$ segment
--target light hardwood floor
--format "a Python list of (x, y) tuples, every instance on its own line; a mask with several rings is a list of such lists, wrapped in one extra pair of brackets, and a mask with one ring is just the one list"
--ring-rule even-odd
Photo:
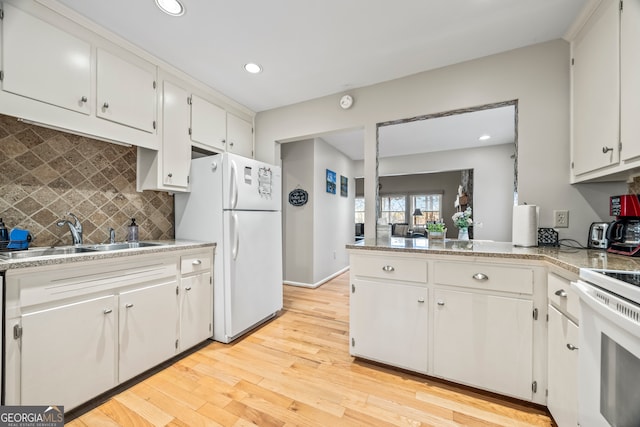
[(110, 399), (103, 404), (69, 422), (71, 426), (280, 426), (553, 426), (545, 411), (444, 382), (375, 365), (350, 357), (348, 351), (348, 301), (349, 277), (347, 272), (315, 290), (284, 286), (284, 309), (280, 316), (244, 338), (229, 345), (214, 342)]

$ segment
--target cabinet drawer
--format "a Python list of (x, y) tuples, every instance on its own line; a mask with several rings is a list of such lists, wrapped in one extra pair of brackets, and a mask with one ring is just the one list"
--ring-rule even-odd
[(570, 281), (554, 274), (548, 274), (548, 297), (549, 303), (556, 307), (561, 312), (568, 315), (574, 321), (578, 322), (579, 316), (579, 298), (570, 286)]
[(184, 256), (181, 257), (181, 274), (183, 275), (196, 272), (205, 271), (210, 269), (212, 260), (209, 252), (201, 252), (200, 253)]
[(420, 282), (427, 283), (427, 262), (424, 260), (388, 257), (364, 256), (352, 256), (351, 261), (351, 271), (354, 276), (369, 277), (405, 281)]
[(440, 262), (435, 264), (434, 269), (434, 274), (435, 284), (459, 286), (478, 289), (507, 292), (522, 294), (533, 294), (533, 269), (477, 263), (466, 263)]

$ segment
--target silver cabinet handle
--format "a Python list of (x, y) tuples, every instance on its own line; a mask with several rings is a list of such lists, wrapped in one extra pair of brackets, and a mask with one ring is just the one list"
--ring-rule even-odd
[(613, 149), (614, 148), (610, 147), (603, 146), (602, 148), (602, 152), (605, 154), (610, 151), (613, 151)]
[(395, 268), (393, 266), (387, 265), (382, 267), (382, 270), (386, 272), (391, 272), (395, 271)]
[(109, 308), (110, 309), (105, 309), (104, 308), (103, 313), (106, 314), (112, 313), (113, 310)]
[(172, 173), (168, 173), (168, 177), (171, 178), (173, 176)]
[(109, 107), (109, 106), (108, 102), (104, 102), (103, 104), (103, 108), (106, 109), (110, 108)]
[(440, 306), (444, 306), (445, 304), (445, 302), (441, 300), (439, 300), (438, 302), (437, 300), (437, 305)]
[(555, 295), (560, 297), (565, 298), (567, 297), (567, 292), (565, 290), (561, 289), (560, 289), (555, 292)]
[(193, 261), (192, 264), (193, 265), (201, 265), (202, 263), (203, 262), (199, 259), (197, 259)]
[(574, 351), (574, 350), (578, 350), (578, 347), (575, 346), (569, 343), (566, 346), (569, 350)]
[(234, 146), (234, 142), (232, 141), (230, 141), (229, 144), (232, 148)]
[(417, 301), (417, 302), (422, 303), (426, 302), (425, 301), (424, 297), (419, 297)]
[(486, 275), (482, 273), (477, 273), (473, 275), (472, 278), (479, 281), (485, 281), (489, 279), (490, 278)]
[(89, 100), (88, 99), (86, 96), (82, 96), (81, 98), (81, 102), (84, 103), (85, 103)]
[(221, 143), (224, 144), (226, 143), (226, 139), (221, 139)]
[(127, 308), (131, 308), (134, 307), (134, 304), (130, 303), (129, 303), (125, 304), (126, 309)]
[(186, 287), (185, 290), (187, 291), (189, 291), (193, 288), (191, 287)]

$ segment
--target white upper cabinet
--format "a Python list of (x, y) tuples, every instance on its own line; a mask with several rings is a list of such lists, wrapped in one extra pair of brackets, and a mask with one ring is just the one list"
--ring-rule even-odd
[(2, 69), (3, 73), (2, 90), (84, 114), (90, 114), (91, 76), (91, 44), (38, 19), (6, 3), (3, 4), (4, 16), (2, 23)]
[(619, 86), (620, 82), (619, 55), (619, 0), (606, 0), (594, 13), (573, 42), (572, 64), (573, 154), (573, 174), (578, 175), (619, 163), (620, 156), (619, 147)]
[(160, 153), (162, 165), (162, 184), (168, 187), (180, 187), (184, 189), (188, 186), (188, 179), (191, 161), (191, 149), (188, 132), (189, 114), (188, 95), (187, 91), (167, 81), (163, 81), (163, 132), (162, 149)]
[(637, 161), (640, 156), (640, 111), (640, 42), (640, 1), (624, 1), (621, 16), (621, 58), (621, 116), (620, 120), (621, 124), (622, 160), (633, 160)]
[(219, 107), (196, 95), (191, 95), (191, 125), (190, 129), (191, 135), (191, 141), (219, 151), (224, 151), (226, 147), (227, 124), (226, 123), (226, 111)]
[(102, 49), (97, 49), (97, 102), (96, 106), (97, 116), (115, 122), (151, 133), (155, 133), (156, 123), (156, 69), (151, 63), (144, 67), (129, 62)]
[(252, 123), (246, 121), (230, 113), (227, 113), (227, 151), (236, 154), (246, 157), (251, 158), (253, 157), (253, 127)]

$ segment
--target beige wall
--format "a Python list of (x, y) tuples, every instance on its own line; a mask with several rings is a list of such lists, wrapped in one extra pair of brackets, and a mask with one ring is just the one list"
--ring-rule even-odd
[[(365, 127), (365, 152), (364, 170), (367, 217), (375, 217), (376, 142), (376, 123), (510, 100), (518, 100), (518, 117), (519, 201), (540, 206), (540, 226), (547, 227), (552, 226), (552, 212), (556, 209), (568, 209), (570, 213), (569, 229), (559, 229), (560, 238), (573, 238), (585, 243), (588, 225), (601, 217), (608, 203), (607, 195), (625, 190), (624, 183), (569, 185), (570, 111), (569, 44), (561, 39), (495, 55), (367, 87), (348, 91), (355, 97), (354, 107), (343, 111), (338, 104), (341, 93), (281, 108), (258, 113), (256, 117), (256, 158), (270, 162), (279, 162), (279, 147), (275, 142), (298, 139), (324, 132)], [(373, 222), (367, 221), (366, 235), (373, 236), (375, 231)]]

